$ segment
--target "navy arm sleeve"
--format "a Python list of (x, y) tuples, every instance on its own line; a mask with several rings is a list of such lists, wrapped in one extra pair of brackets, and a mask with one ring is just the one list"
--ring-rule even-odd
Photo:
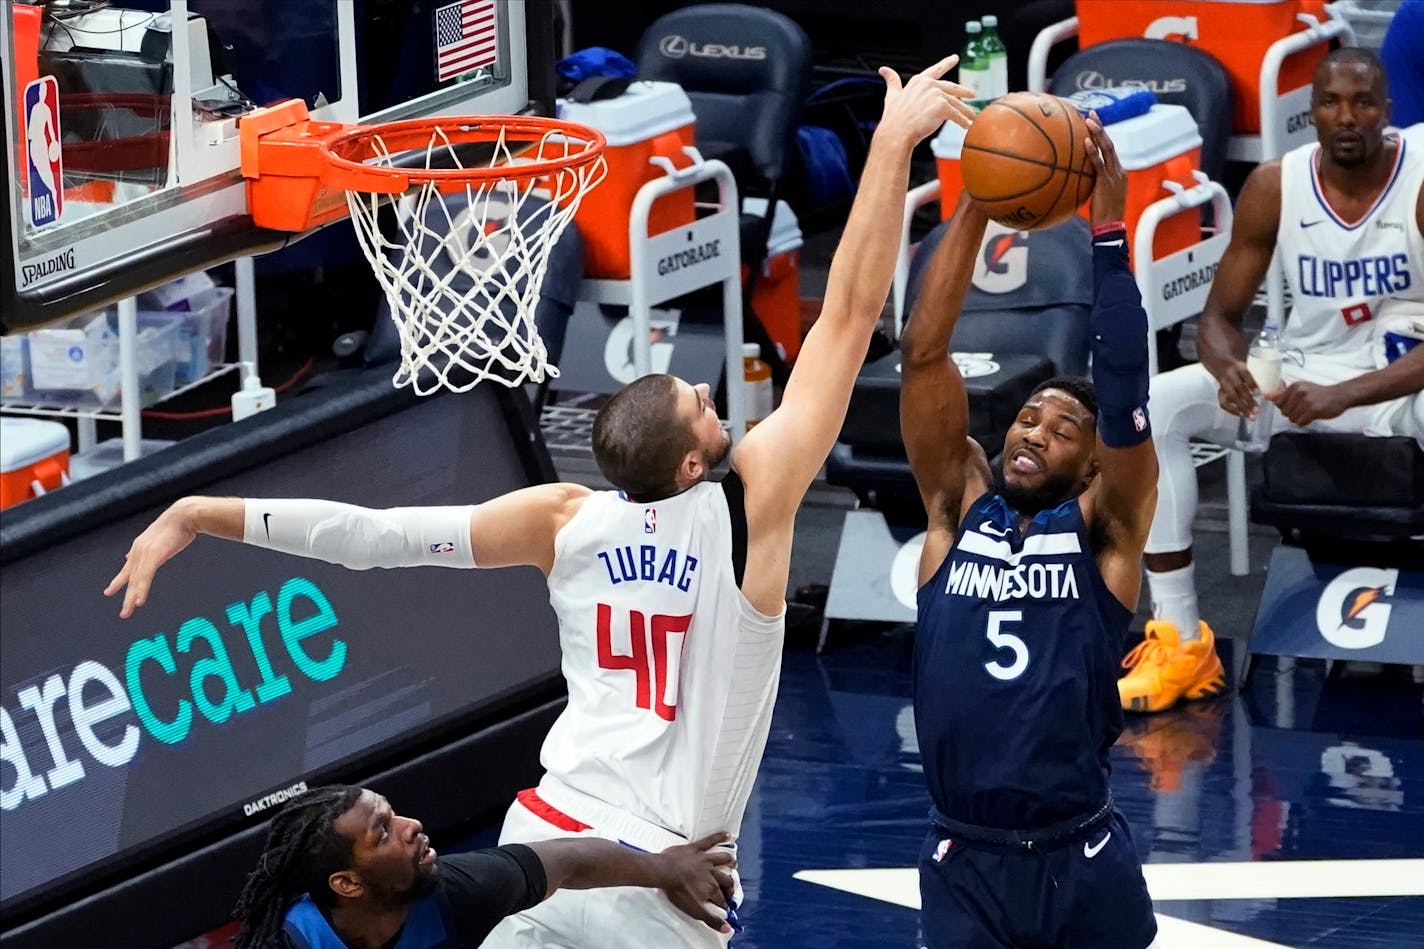
[(1129, 266), (1125, 231), (1113, 231), (1095, 237), (1093, 246), (1094, 302), (1090, 318), (1092, 346), (1092, 375), (1098, 398), (1098, 430), (1106, 446), (1124, 448), (1139, 444), (1151, 437), (1147, 406), (1149, 373), (1147, 341), (1148, 324), (1138, 288)]
[(529, 908), (543, 900), (548, 885), (543, 866), (532, 849), (519, 843), (499, 847), (440, 857), (440, 888), (453, 926), (463, 945), (478, 946), (495, 926), (505, 917)]

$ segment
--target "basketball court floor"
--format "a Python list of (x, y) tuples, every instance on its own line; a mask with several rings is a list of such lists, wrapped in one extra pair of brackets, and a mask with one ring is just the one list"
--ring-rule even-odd
[[(1329, 677), (1322, 662), (1260, 658), (1248, 688), (1153, 716), (1131, 716), (1113, 754), (1113, 794), (1130, 823), (1158, 911), (1160, 949), (1267, 949), (1274, 946), (1349, 949), (1424, 947), (1424, 686), (1408, 668), (1338, 665)], [(734, 946), (754, 948), (917, 946), (919, 897), (914, 864), (929, 804), (915, 739), (909, 687), (914, 630), (911, 624), (843, 623), (833, 628), (825, 652), (816, 654), (817, 620), (791, 606), (781, 684), (769, 743), (743, 829), (738, 857), (749, 902)], [(1277, 539), (1273, 531), (1252, 527), (1250, 576), (1228, 575), (1223, 465), (1204, 466), (1197, 532), (1198, 574), (1206, 616), (1218, 632), (1223, 661), (1235, 676), (1264, 581), (1263, 567)], [(799, 515), (791, 587), (828, 582), (849, 493), (818, 484)], [(562, 476), (597, 481), (576, 450), (558, 448), (553, 448)], [(812, 256), (802, 286), (815, 289), (820, 263)], [(1142, 609), (1133, 625), (1138, 637), (1147, 614)]]

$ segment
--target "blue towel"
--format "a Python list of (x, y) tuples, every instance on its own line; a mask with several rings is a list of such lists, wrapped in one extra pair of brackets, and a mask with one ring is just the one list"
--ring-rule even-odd
[(1096, 111), (1099, 120), (1104, 126), (1143, 114), (1150, 110), (1157, 100), (1153, 92), (1148, 88), (1119, 86), (1101, 90), (1081, 91), (1067, 97), (1065, 101), (1070, 102), (1085, 118), (1091, 111)]
[(557, 63), (555, 69), (560, 77), (573, 83), (577, 83), (594, 76), (606, 76), (620, 78), (630, 78), (636, 76), (636, 66), (622, 54), (615, 50), (603, 47), (589, 47), (572, 53)]

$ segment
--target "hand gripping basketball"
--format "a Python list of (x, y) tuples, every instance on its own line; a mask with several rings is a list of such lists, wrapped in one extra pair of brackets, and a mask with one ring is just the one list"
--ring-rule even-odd
[(1112, 140), (1099, 121), (1096, 112), (1091, 112), (1086, 122), (1088, 135), (1083, 142), (1096, 170), (1096, 183), (1093, 190), (1090, 207), (1091, 223), (1095, 225), (1123, 220), (1126, 207), (1128, 184), (1127, 176), (1118, 158)]
[(965, 189), (994, 221), (1017, 230), (1048, 228), (1070, 219), (1087, 200), (1093, 189), (1097, 171), (1083, 143), (1088, 137), (1087, 127), (1075, 107), (1061, 99), (1041, 93), (1019, 92), (1006, 95), (987, 106), (969, 127), (962, 146), (961, 171)]
[(898, 73), (888, 67), (880, 67), (879, 72), (887, 86), (880, 126), (882, 130), (900, 131), (917, 142), (936, 131), (947, 120), (967, 129), (974, 117), (974, 111), (964, 100), (974, 95), (973, 90), (941, 77), (958, 62), (959, 57), (952, 54), (912, 77), (903, 86)]

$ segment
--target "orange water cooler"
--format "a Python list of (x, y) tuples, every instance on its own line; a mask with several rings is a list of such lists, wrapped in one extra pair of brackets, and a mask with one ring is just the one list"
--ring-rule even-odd
[[(795, 361), (802, 342), (799, 290), (799, 254), (804, 242), (797, 218), (788, 204), (778, 200), (768, 241), (766, 258), (752, 296), (751, 307), (774, 343), (781, 358), (789, 364)], [(767, 203), (765, 199), (746, 198), (742, 206), (744, 212), (764, 217)], [(743, 266), (743, 282), (748, 277)]]
[(939, 199), (941, 211), (941, 220), (947, 220), (951, 217), (963, 187), (960, 165), (961, 150), (966, 130), (952, 122), (946, 122), (931, 142), (931, 149), (936, 161), (937, 176), (941, 186)]
[[(675, 83), (640, 81), (631, 83), (625, 93), (615, 98), (585, 103), (559, 100), (558, 118), (599, 129), (607, 139), (606, 158), (609, 170), (604, 180), (583, 198), (575, 219), (586, 245), (585, 276), (607, 279), (627, 279), (630, 275), (629, 216), (635, 195), (645, 183), (665, 174), (665, 170), (649, 161), (655, 156), (667, 157), (679, 169), (691, 164), (682, 149), (693, 144), (695, 119), (690, 102), (682, 88)], [(692, 223), (696, 215), (692, 189), (682, 189), (654, 201), (649, 217), (648, 234), (657, 234)]]
[[(1260, 134), (1260, 75), (1262, 59), (1273, 43), (1308, 27), (1296, 15), (1308, 14), (1325, 21), (1324, 0), (1103, 0), (1075, 0), (1080, 50), (1109, 40), (1144, 37), (1187, 43), (1215, 56), (1230, 75), (1235, 96), (1233, 128), (1236, 133)], [(1287, 57), (1281, 65), (1277, 93), (1284, 94), (1311, 83), (1314, 68), (1327, 51), (1322, 43)]]
[(0, 420), (0, 509), (8, 508), (69, 483), (69, 430), (61, 423), (36, 419), (7, 417)]
[[(1185, 189), (1198, 184), (1192, 172), (1200, 169), (1201, 135), (1188, 110), (1182, 106), (1157, 104), (1144, 114), (1106, 126), (1120, 161), (1128, 176), (1128, 193), (1125, 217), (1129, 235), (1135, 234), (1142, 213), (1148, 206), (1170, 194), (1163, 182), (1174, 182)], [(1191, 210), (1163, 219), (1157, 226), (1153, 243), (1153, 259), (1159, 259), (1197, 243), (1202, 239), (1199, 210)], [(1079, 210), (1084, 219), (1089, 219), (1090, 203)]]

